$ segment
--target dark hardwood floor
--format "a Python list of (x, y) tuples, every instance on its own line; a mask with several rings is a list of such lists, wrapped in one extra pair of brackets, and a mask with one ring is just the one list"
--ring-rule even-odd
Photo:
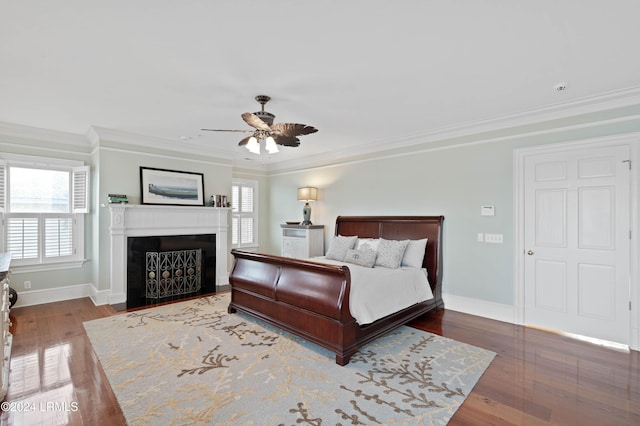
[(441, 310), (414, 321), (411, 325), (417, 328), (491, 350), (498, 354), (450, 423), (454, 425), (502, 424), (533, 425), (640, 425), (640, 351), (622, 352), (556, 334), (465, 314), (453, 311)]
[[(505, 424), (524, 425), (640, 425), (640, 352), (624, 353), (550, 333), (495, 321), (451, 311), (441, 310), (414, 321), (411, 326), (494, 351), (498, 355), (451, 421), (449, 425)], [(6, 400), (13, 411), (4, 411), (0, 417), (0, 424), (23, 425), (121, 425), (125, 422), (114, 395), (98, 362), (82, 326), (82, 322), (119, 313), (114, 308), (107, 306), (95, 307), (88, 298), (11, 310), (14, 335), (9, 390)]]

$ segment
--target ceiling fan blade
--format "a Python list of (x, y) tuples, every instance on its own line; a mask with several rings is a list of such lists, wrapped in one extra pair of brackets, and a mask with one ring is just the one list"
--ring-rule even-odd
[(298, 138), (294, 136), (288, 136), (273, 134), (273, 137), (276, 143), (283, 146), (297, 147), (301, 144)]
[(252, 113), (242, 113), (241, 117), (244, 121), (251, 126), (259, 130), (270, 131), (271, 129), (267, 123), (266, 123), (256, 115)]
[(286, 136), (296, 136), (309, 134), (317, 132), (317, 129), (314, 127), (302, 124), (294, 123), (276, 123), (271, 126), (271, 130), (276, 134)]
[(245, 146), (248, 142), (251, 137), (252, 136), (249, 136), (244, 138), (237, 144), (240, 146)]
[(208, 131), (227, 132), (235, 132), (252, 133), (255, 131), (253, 130), (237, 130), (219, 129), (208, 129), (204, 128), (200, 130), (203, 131)]

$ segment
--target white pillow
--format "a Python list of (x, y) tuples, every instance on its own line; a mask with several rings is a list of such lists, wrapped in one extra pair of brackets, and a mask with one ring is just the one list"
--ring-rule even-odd
[(364, 249), (360, 250), (352, 249), (347, 250), (347, 253), (344, 260), (345, 262), (350, 263), (370, 268), (374, 266), (377, 255), (377, 252), (370, 249)]
[(344, 261), (347, 251), (355, 246), (357, 240), (357, 236), (341, 236), (339, 235), (334, 237), (327, 252), (325, 256), (328, 259), (332, 259), (340, 261)]
[(358, 238), (356, 248), (358, 250), (369, 249), (375, 251), (376, 251), (380, 241), (380, 239), (366, 238)]
[(404, 266), (408, 266), (416, 268), (422, 268), (426, 248), (427, 242), (427, 238), (419, 240), (410, 240), (403, 257), (401, 265)]
[(396, 240), (392, 240), (380, 239), (377, 251), (378, 255), (376, 259), (375, 265), (391, 268), (398, 268), (401, 264), (403, 256), (409, 242), (409, 240), (404, 240), (400, 241)]

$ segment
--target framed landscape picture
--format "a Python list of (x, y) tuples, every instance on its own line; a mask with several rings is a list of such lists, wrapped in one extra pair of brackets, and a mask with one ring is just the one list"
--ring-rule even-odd
[(196, 206), (204, 206), (204, 179), (202, 173), (195, 173), (144, 167), (140, 167), (141, 200), (143, 204), (181, 205)]

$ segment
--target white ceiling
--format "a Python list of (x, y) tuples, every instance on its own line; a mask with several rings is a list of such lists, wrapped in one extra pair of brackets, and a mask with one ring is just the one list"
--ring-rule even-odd
[[(273, 97), (266, 110), (276, 114), (276, 122), (297, 122), (317, 126), (319, 133), (301, 137), (300, 148), (284, 148), (265, 162), (278, 162), (358, 149), (376, 149), (419, 140), (422, 135), (515, 114), (571, 105), (586, 99), (602, 99), (640, 87), (640, 2), (636, 0), (404, 0), (317, 1), (285, 0), (101, 0), (0, 0), (0, 121), (84, 135), (91, 126), (164, 139), (190, 147), (208, 147), (238, 161), (252, 155), (237, 145), (243, 134), (199, 132), (201, 128), (249, 129), (239, 114), (260, 110), (253, 97), (261, 93)], [(569, 85), (563, 93), (552, 87), (562, 81)]]

